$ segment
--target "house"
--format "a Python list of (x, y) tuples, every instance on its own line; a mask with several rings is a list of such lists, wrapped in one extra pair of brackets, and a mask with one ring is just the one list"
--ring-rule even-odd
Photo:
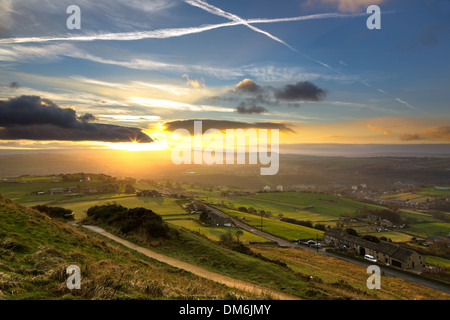
[(381, 226), (387, 228), (391, 228), (393, 227), (393, 223), (389, 220), (385, 219), (382, 219), (380, 225)]
[(50, 189), (49, 191), (51, 195), (58, 194), (63, 194), (65, 192), (63, 188), (52, 188), (54, 189)]
[(264, 188), (263, 186), (263, 191), (265, 192), (269, 192), (270, 191), (270, 187), (269, 186), (265, 186)]
[(353, 249), (361, 256), (370, 255), (376, 259), (378, 263), (389, 265), (403, 269), (421, 269), (425, 267), (425, 258), (413, 250), (407, 249), (397, 244), (384, 241), (377, 243), (366, 240), (356, 236), (353, 236), (342, 230), (331, 229), (324, 232), (324, 243), (338, 247), (342, 247), (344, 246), (348, 248)]
[(223, 216), (211, 211), (209, 211), (208, 214), (209, 215), (208, 219), (208, 223), (212, 226), (225, 226), (230, 227), (232, 226), (232, 222), (230, 218), (228, 217)]
[(278, 185), (277, 187), (276, 185), (276, 191), (283, 192), (283, 186), (282, 185)]

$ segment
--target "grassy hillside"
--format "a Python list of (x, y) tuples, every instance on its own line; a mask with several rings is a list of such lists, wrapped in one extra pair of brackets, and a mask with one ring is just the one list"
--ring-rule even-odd
[[(87, 234), (73, 226), (51, 219), (36, 211), (25, 208), (9, 200), (0, 197), (0, 299), (202, 299), (233, 299), (237, 297), (258, 298), (241, 292), (162, 264), (137, 253), (119, 247), (94, 235)], [(66, 268), (71, 265), (78, 265), (81, 270), (82, 281), (80, 290), (69, 290), (66, 285), (67, 277)]]

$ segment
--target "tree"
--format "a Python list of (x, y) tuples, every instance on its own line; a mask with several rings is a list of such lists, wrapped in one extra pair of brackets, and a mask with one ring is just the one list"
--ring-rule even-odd
[(231, 244), (233, 241), (233, 237), (232, 233), (228, 231), (229, 232), (227, 232), (223, 234), (221, 234), (220, 238), (220, 242), (224, 243), (225, 244)]
[(314, 228), (318, 230), (325, 231), (326, 231), (326, 226), (323, 224), (318, 224), (314, 225)]
[(353, 236), (359, 237), (358, 233), (356, 232), (357, 231), (351, 228), (347, 228), (345, 231), (349, 234)]
[(380, 242), (380, 238), (379, 240), (376, 236), (370, 235), (364, 235), (362, 238), (371, 242), (378, 243)]
[(199, 220), (204, 223), (207, 223), (209, 219), (209, 213), (206, 211), (202, 211), (199, 217)]
[(238, 229), (237, 231), (236, 229), (235, 236), (237, 239), (238, 244), (240, 242), (240, 238), (244, 233), (242, 230)]
[(127, 194), (131, 194), (136, 192), (135, 188), (131, 185), (129, 185), (129, 184), (125, 186), (125, 193)]

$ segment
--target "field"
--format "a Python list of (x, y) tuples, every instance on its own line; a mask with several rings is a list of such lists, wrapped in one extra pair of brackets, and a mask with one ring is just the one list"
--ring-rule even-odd
[(450, 187), (445, 187), (436, 186), (432, 187), (426, 187), (414, 192), (408, 192), (385, 196), (382, 198), (393, 200), (408, 200), (412, 202), (424, 203), (428, 201), (432, 201), (437, 199), (441, 199), (446, 197), (450, 197)]
[[(308, 299), (448, 299), (448, 296), (436, 291), (410, 284), (403, 280), (385, 277), (383, 282), (387, 289), (379, 291), (369, 291), (365, 285), (367, 275), (364, 268), (329, 257), (300, 249), (283, 249), (268, 244), (268, 240), (246, 232), (238, 239), (247, 246), (260, 257), (241, 253), (228, 249), (218, 243), (222, 235), (230, 232), (234, 234), (237, 229), (229, 227), (207, 227), (198, 222), (199, 215), (186, 212), (181, 206), (188, 201), (170, 197), (138, 197), (134, 195), (121, 193), (113, 193), (98, 195), (88, 195), (78, 198), (52, 198), (49, 204), (71, 209), (75, 212), (76, 218), (86, 217), (86, 210), (92, 206), (113, 202), (129, 207), (145, 207), (161, 215), (171, 228), (178, 230), (179, 238), (164, 241), (158, 245), (152, 244), (151, 249), (175, 258), (198, 265), (212, 271), (260, 284)], [(271, 216), (262, 218), (264, 231), (289, 240), (323, 237), (323, 231), (281, 221), (280, 215), (297, 219), (332, 225), (340, 221), (340, 213), (351, 218), (360, 209), (371, 205), (332, 196), (316, 193), (260, 193), (252, 195), (232, 197), (222, 197), (219, 189), (208, 190), (204, 193), (209, 195), (209, 202), (215, 202), (214, 206), (250, 225), (259, 229), (261, 225), (261, 215), (243, 212), (224, 207), (220, 203), (236, 208), (243, 206), (271, 212)], [(418, 234), (437, 233), (445, 231), (449, 226), (438, 221), (429, 215), (412, 211), (404, 211), (411, 216), (422, 217), (430, 222), (416, 225), (416, 229), (410, 229)], [(76, 240), (64, 239), (63, 235), (44, 228), (34, 231), (33, 237), (39, 237), (43, 240), (50, 238), (57, 243), (71, 241), (71, 245), (76, 245)], [(399, 230), (376, 234), (377, 236), (386, 235), (395, 241), (408, 241), (412, 236)], [(15, 193), (28, 207), (39, 202), (27, 198), (26, 192), (9, 187), (0, 192)], [(205, 282), (204, 286), (209, 294), (220, 297), (227, 293), (223, 291), (213, 293)], [(446, 265), (449, 261), (434, 257), (428, 261)], [(191, 191), (202, 194), (202, 188), (191, 187)], [(18, 188), (27, 184), (11, 184)], [(99, 252), (99, 259), (106, 259)], [(20, 228), (12, 232), (20, 233)], [(41, 181), (36, 184), (49, 184)], [(41, 198), (40, 203), (47, 203)], [(140, 187), (145, 188), (145, 182)]]
[[(262, 218), (262, 222), (263, 226), (262, 230), (269, 233), (279, 237), (284, 238), (288, 240), (305, 239), (314, 239), (317, 237), (321, 239), (323, 238), (323, 231), (318, 230), (302, 226), (284, 222), (275, 219), (267, 218)], [(218, 207), (219, 209), (247, 224), (256, 228), (261, 229), (261, 218), (256, 215)]]
[[(25, 208), (0, 197), (0, 300), (13, 300), (22, 299), (27, 300), (80, 299), (139, 299), (235, 299), (239, 297), (246, 297), (250, 299), (259, 299), (260, 297), (242, 292), (173, 268), (133, 251), (121, 247), (94, 234), (89, 234), (73, 226), (50, 219), (46, 216), (35, 211), (29, 211)], [(69, 290), (66, 285), (66, 267), (74, 264), (80, 267), (82, 276), (81, 290)]]
[(319, 294), (324, 291), (331, 289), (344, 295), (352, 296), (352, 299), (412, 299), (431, 299), (435, 300), (440, 299), (449, 299), (449, 294), (442, 293), (411, 283), (405, 281), (398, 278), (382, 277), (380, 290), (367, 290), (366, 283), (367, 277), (366, 268), (341, 260), (304, 250), (300, 251), (294, 248), (285, 248), (274, 250), (269, 246), (265, 245), (251, 245), (252, 250), (273, 259), (277, 259), (286, 263), (293, 271), (310, 274), (318, 283), (311, 293)]

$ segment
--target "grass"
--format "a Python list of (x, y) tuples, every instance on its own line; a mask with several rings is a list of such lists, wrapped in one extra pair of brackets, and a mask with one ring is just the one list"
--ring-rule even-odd
[(401, 232), (389, 231), (387, 232), (375, 232), (367, 233), (367, 234), (375, 236), (379, 238), (382, 237), (387, 237), (385, 238), (390, 239), (394, 242), (409, 242), (414, 237), (412, 236)]
[(111, 202), (115, 202), (126, 207), (132, 208), (137, 207), (142, 207), (153, 210), (164, 218), (168, 218), (170, 216), (188, 215), (180, 206), (177, 199), (164, 197), (138, 197), (134, 195), (125, 196), (98, 198), (99, 199), (84, 201), (82, 200), (66, 202), (57, 202), (55, 205), (70, 209), (74, 211), (76, 220), (77, 219), (85, 218), (87, 209), (95, 205), (102, 205)]
[(450, 231), (450, 223), (440, 223), (436, 222), (434, 223), (427, 223), (415, 224), (411, 225), (408, 229), (408, 232), (417, 236), (422, 237), (426, 237), (431, 235), (433, 236), (440, 237), (444, 237), (449, 235)]
[[(209, 239), (216, 241), (220, 241), (220, 237), (226, 233), (230, 232), (234, 235), (238, 229), (230, 227), (212, 227), (201, 225), (198, 221), (192, 220), (184, 220), (165, 220), (170, 225), (176, 225), (180, 227), (183, 227), (191, 231), (196, 232), (203, 235)], [(243, 230), (243, 234), (240, 238), (240, 242), (247, 244), (251, 242), (267, 242), (268, 240), (259, 236), (253, 234)]]
[(426, 259), (426, 263), (427, 263), (439, 266), (445, 268), (449, 269), (450, 267), (450, 260), (438, 257), (432, 256), (427, 256)]
[[(19, 299), (37, 300), (43, 299), (233, 299), (241, 297), (253, 299), (259, 298), (193, 275), (165, 265), (99, 238), (95, 235), (89, 235), (75, 227), (51, 219), (36, 211), (28, 209), (8, 200), (0, 199), (0, 299), (14, 300)], [(69, 290), (66, 285), (67, 276), (65, 272), (66, 268), (73, 263), (81, 268), (82, 281), (80, 290)]]
[[(316, 238), (316, 237), (323, 238), (323, 231), (318, 230), (302, 226), (284, 222), (279, 220), (267, 218), (262, 218), (263, 227), (263, 231), (267, 232), (274, 235), (290, 240), (295, 240), (299, 238), (303, 239)], [(261, 218), (258, 216), (253, 214), (245, 213), (229, 209), (217, 207), (217, 208), (234, 217), (249, 225), (254, 227), (260, 229), (261, 223)]]
[(294, 248), (275, 248), (265, 245), (250, 245), (252, 250), (270, 258), (279, 260), (287, 263), (288, 267), (295, 271), (312, 275), (316, 279), (315, 288), (309, 292), (312, 293), (325, 295), (330, 291), (350, 299), (370, 299), (399, 300), (403, 299), (414, 300), (446, 300), (450, 299), (450, 295), (436, 290), (418, 285), (399, 278), (381, 276), (381, 290), (369, 290), (366, 285), (367, 277), (366, 268), (352, 263), (306, 250)]

